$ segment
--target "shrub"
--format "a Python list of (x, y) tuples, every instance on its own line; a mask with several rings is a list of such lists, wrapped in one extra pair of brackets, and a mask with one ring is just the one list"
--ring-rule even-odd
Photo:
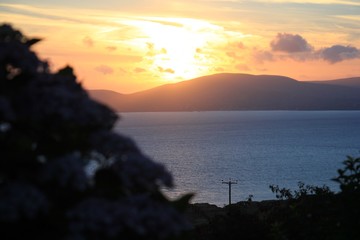
[(317, 186), (309, 185), (305, 185), (303, 182), (299, 181), (298, 184), (298, 190), (293, 191), (289, 189), (285, 188), (281, 188), (277, 185), (270, 185), (269, 187), (274, 194), (275, 192), (277, 200), (278, 199), (285, 199), (289, 200), (294, 199), (299, 199), (299, 198), (311, 195), (328, 195), (333, 194), (329, 187), (325, 185), (321, 187)]
[(186, 205), (190, 195), (173, 202), (164, 197), (161, 191), (161, 187), (171, 187), (173, 183), (171, 174), (160, 164), (154, 162), (143, 154), (132, 140), (112, 131), (114, 123), (118, 120), (118, 116), (107, 107), (91, 99), (87, 93), (77, 81), (72, 68), (68, 66), (55, 73), (51, 72), (47, 63), (39, 59), (35, 53), (31, 50), (31, 46), (41, 40), (28, 38), (8, 24), (0, 25), (0, 217), (0, 235), (2, 239), (18, 239), (22, 238), (47, 239), (162, 239), (178, 236), (190, 227), (184, 216), (173, 206)]
[(340, 175), (332, 180), (337, 181), (340, 185), (340, 189), (345, 193), (355, 193), (359, 194), (360, 190), (360, 157), (356, 158), (347, 155), (347, 159), (342, 163), (345, 165), (344, 169), (338, 169), (338, 173)]

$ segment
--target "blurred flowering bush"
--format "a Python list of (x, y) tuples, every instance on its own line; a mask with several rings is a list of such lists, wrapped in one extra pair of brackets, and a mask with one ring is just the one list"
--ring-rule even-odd
[(176, 201), (170, 201), (161, 194), (161, 187), (172, 187), (172, 177), (163, 166), (144, 156), (132, 140), (112, 132), (112, 128), (117, 119), (117, 115), (107, 107), (92, 100), (77, 81), (72, 69), (67, 67), (55, 73), (50, 72), (48, 64), (40, 60), (35, 53), (31, 51), (31, 46), (41, 40), (27, 38), (9, 25), (5, 24), (0, 27), (0, 226), (0, 239), (9, 239), (31, 238), (42, 239), (165, 239), (178, 237), (189, 228), (189, 224), (179, 210), (179, 206), (186, 206), (190, 196), (188, 195)]

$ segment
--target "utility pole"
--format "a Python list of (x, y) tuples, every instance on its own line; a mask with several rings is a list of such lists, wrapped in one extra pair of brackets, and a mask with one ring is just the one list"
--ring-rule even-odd
[(222, 184), (227, 184), (229, 188), (229, 205), (231, 205), (231, 185), (233, 184), (237, 184), (237, 180), (233, 181), (232, 181), (230, 177), (229, 181), (226, 181), (222, 180)]

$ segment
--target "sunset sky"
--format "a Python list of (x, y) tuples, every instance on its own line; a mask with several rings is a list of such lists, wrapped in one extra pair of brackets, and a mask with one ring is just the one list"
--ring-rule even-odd
[(39, 0), (35, 1), (23, 0), (0, 0), (0, 21), (10, 23), (28, 36), (44, 38), (34, 49), (42, 58), (49, 61), (54, 71), (68, 64), (74, 67), (78, 78), (87, 89), (108, 89), (123, 93), (130, 93), (154, 87), (159, 85), (181, 81), (205, 75), (223, 72), (284, 75), (299, 80), (324, 80), (360, 76), (360, 0), (181, 0), (91, 0), (83, 1), (65, 0), (59, 1)]

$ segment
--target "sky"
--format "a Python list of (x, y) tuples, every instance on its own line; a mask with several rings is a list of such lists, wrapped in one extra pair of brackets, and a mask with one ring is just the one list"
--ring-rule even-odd
[(79, 80), (86, 89), (106, 89), (124, 93), (132, 93), (165, 84), (178, 82), (206, 75), (225, 72), (287, 76), (301, 81), (316, 80), (327, 80), (360, 76), (360, 0), (160, 0), (91, 0), (83, 1), (63, 0), (59, 1), (37, 0), (0, 0), (0, 18), (2, 23), (9, 23), (28, 37), (39, 37), (44, 39), (33, 48), (42, 59), (48, 61), (53, 71), (68, 65), (73, 67)]

